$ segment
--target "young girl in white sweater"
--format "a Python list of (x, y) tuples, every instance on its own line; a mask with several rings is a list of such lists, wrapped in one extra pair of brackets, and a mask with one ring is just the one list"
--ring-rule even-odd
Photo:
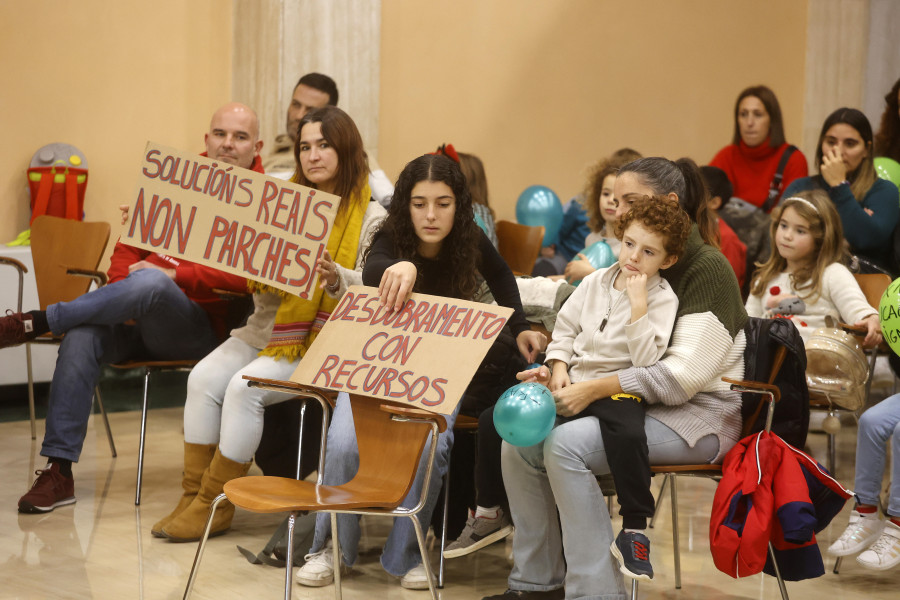
[(878, 313), (867, 301), (852, 274), (841, 262), (845, 254), (841, 222), (834, 205), (823, 191), (806, 191), (785, 199), (772, 213), (771, 238), (773, 246), (769, 260), (760, 266), (754, 278), (746, 305), (748, 316), (767, 318), (779, 316), (789, 319), (796, 325), (805, 343), (814, 329), (827, 326), (828, 318), (867, 329), (863, 347), (871, 347), (882, 341)]

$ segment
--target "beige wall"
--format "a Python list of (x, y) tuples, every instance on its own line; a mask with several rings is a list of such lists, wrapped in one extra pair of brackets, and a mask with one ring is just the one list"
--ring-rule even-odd
[(73, 144), (84, 152), (91, 167), (85, 202), (87, 220), (106, 220), (118, 224), (118, 204), (130, 201), (141, 152), (148, 139), (187, 150), (201, 151), (210, 116), (217, 106), (228, 101), (231, 87), (231, 3), (218, 0), (158, 0), (154, 2), (112, 2), (105, 0), (82, 0), (75, 2), (38, 0), (0, 3), (0, 127), (4, 143), (0, 144), (0, 243), (8, 242), (28, 226), (29, 214), (25, 172), (32, 155), (40, 146), (57, 141)]
[(724, 2), (693, 0), (637, 0), (633, 1), (457, 0), (452, 3), (425, 3), (414, 0), (383, 0), (379, 161), (393, 179), (409, 159), (449, 141), (460, 150), (478, 154), (486, 164), (492, 204), (502, 218), (513, 218), (516, 197), (528, 184), (551, 186), (564, 201), (582, 189), (587, 166), (625, 144), (647, 155), (690, 156), (702, 164), (731, 139), (733, 101), (742, 88), (762, 82), (775, 90), (783, 109), (788, 139), (799, 143), (802, 131), (807, 13), (806, 0), (735, 0)]
[[(581, 189), (586, 169), (600, 157), (626, 144), (648, 154), (689, 155), (703, 163), (731, 138), (733, 97), (746, 85), (763, 82), (774, 88), (782, 103), (790, 141), (801, 139), (807, 16), (807, 0), (735, 0), (727, 2), (692, 0), (565, 0), (458, 0), (452, 3), (426, 3), (413, 0), (384, 0), (382, 12), (381, 75), (378, 159), (393, 179), (407, 161), (445, 141), (481, 156), (487, 166), (493, 203), (501, 217), (512, 218), (518, 192), (534, 183), (549, 185), (565, 200)], [(4, 143), (0, 145), (0, 242), (9, 241), (29, 224), (24, 170), (35, 149), (59, 140), (77, 145), (87, 154), (91, 170), (86, 200), (87, 219), (118, 222), (116, 205), (131, 199), (133, 176), (144, 142), (149, 139), (187, 150), (200, 150), (211, 111), (231, 98), (232, 4), (221, 0), (163, 0), (153, 3), (91, 1), (0, 2), (0, 121)]]

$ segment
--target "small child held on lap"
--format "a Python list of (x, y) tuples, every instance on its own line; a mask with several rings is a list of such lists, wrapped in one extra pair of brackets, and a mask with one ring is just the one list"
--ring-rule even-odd
[[(588, 275), (559, 311), (551, 343), (546, 350), (547, 364), (551, 370), (550, 389), (555, 391), (579, 381), (595, 378), (634, 366), (650, 366), (662, 357), (668, 345), (676, 317), (678, 298), (658, 271), (673, 266), (683, 252), (691, 227), (690, 219), (675, 200), (662, 196), (638, 199), (616, 225), (616, 235), (622, 241), (617, 264)], [(618, 394), (610, 398), (599, 398), (573, 419), (592, 416), (599, 420), (608, 462), (616, 486), (624, 528), (611, 548), (623, 567), (623, 572), (635, 578), (651, 579), (653, 575), (649, 559), (649, 540), (642, 533), (654, 511), (654, 502), (650, 489), (650, 466), (644, 423), (645, 403), (642, 398), (628, 394)], [(624, 544), (640, 543), (646, 550), (638, 564), (624, 559), (618, 549), (620, 541)]]

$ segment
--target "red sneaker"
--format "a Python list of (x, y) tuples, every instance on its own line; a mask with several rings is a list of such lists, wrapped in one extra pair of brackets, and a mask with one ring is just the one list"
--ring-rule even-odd
[(49, 463), (46, 468), (35, 472), (38, 476), (29, 492), (20, 498), (18, 505), (19, 513), (45, 513), (53, 510), (57, 507), (75, 503), (74, 490), (74, 477), (67, 477), (59, 472), (59, 464)]
[(14, 313), (10, 310), (7, 310), (7, 316), (0, 317), (0, 349), (25, 343), (35, 338), (33, 322), (32, 316), (27, 313)]

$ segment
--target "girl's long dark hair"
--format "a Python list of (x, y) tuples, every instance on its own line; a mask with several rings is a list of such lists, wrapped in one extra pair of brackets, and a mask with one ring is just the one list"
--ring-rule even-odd
[[(421, 272), (422, 258), (418, 252), (420, 242), (411, 219), (410, 205), (413, 188), (422, 181), (441, 182), (449, 186), (457, 200), (452, 230), (443, 241), (437, 259), (445, 264), (445, 273), (451, 296), (466, 299), (473, 298), (478, 286), (477, 266), (480, 260), (480, 239), (483, 234), (474, 219), (471, 197), (466, 180), (457, 163), (446, 156), (426, 154), (408, 163), (399, 176), (387, 216), (380, 225), (374, 236), (389, 235), (393, 243), (395, 257), (413, 262)], [(419, 281), (413, 291), (428, 292), (419, 288)]]

